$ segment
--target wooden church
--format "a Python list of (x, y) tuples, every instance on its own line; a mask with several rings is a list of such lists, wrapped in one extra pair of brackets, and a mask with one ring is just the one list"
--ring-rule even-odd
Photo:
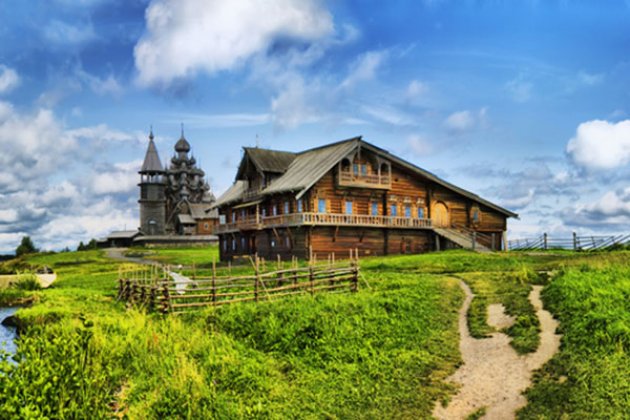
[(267, 258), (307, 258), (314, 254), (321, 256), (332, 254), (348, 255), (350, 249), (357, 249), (360, 255), (378, 255), (416, 253), (458, 247), (482, 250), (504, 250), (507, 218), (516, 214), (452, 184), (376, 146), (357, 137), (297, 153), (246, 147), (234, 183), (215, 203), (220, 221), (214, 232), (219, 238), (221, 260), (228, 260), (254, 254)]

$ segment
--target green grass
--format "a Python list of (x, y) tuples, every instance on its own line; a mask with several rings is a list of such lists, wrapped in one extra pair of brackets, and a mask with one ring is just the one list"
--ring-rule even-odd
[[(479, 255), (461, 251), (361, 260), (363, 281), (357, 294), (323, 294), (263, 303), (229, 305), (179, 317), (150, 314), (127, 308), (114, 300), (117, 274), (122, 264), (107, 259), (101, 250), (69, 253), (36, 255), (0, 266), (0, 270), (49, 264), (60, 278), (49, 290), (28, 292), (11, 289), (0, 290), (0, 302), (31, 295), (38, 303), (17, 313), (23, 326), (18, 365), (0, 361), (0, 411), (10, 417), (98, 418), (288, 418), (428, 418), (436, 401), (447, 401), (455, 389), (445, 380), (461, 362), (458, 349), (457, 318), (463, 295), (456, 278), (464, 278), (482, 298), (473, 300), (470, 319), (471, 330), (480, 337), (490, 331), (485, 320), (487, 303), (501, 302), (517, 319), (517, 326), (507, 330), (517, 351), (530, 352), (538, 342), (537, 324), (533, 322), (527, 297), (532, 283), (540, 282), (535, 270), (555, 270), (559, 272), (544, 292), (545, 303), (559, 316), (565, 337), (561, 351), (536, 377), (536, 386), (527, 393), (532, 402), (520, 413), (523, 418), (556, 418), (567, 412), (573, 417), (612, 418), (619, 408), (628, 405), (628, 266), (629, 252), (591, 254), (551, 253), (543, 255), (509, 254)], [(169, 264), (195, 265), (200, 274), (208, 270), (217, 247), (209, 248), (148, 250), (152, 257)], [(246, 265), (230, 268), (235, 274), (252, 269)], [(124, 269), (138, 269), (133, 264), (123, 264)]]
[(212, 246), (180, 248), (153, 248), (149, 249), (143, 248), (132, 248), (126, 252), (126, 256), (137, 257), (155, 261), (164, 264), (195, 266), (199, 268), (211, 268), (213, 260), (219, 263), (219, 252), (217, 244)]
[(621, 261), (606, 259), (590, 266), (584, 264), (565, 270), (544, 290), (543, 301), (558, 318), (563, 336), (561, 350), (534, 378), (535, 384), (526, 394), (531, 403), (520, 412), (519, 418), (598, 418), (617, 419), (628, 418), (630, 399), (630, 260)]

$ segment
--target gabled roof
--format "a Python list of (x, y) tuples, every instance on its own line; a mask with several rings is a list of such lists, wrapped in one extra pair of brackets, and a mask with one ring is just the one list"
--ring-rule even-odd
[(190, 210), (190, 214), (194, 220), (209, 219), (214, 217), (218, 217), (218, 215), (214, 216), (212, 211), (210, 211), (212, 204), (206, 203), (190, 203), (189, 206)]
[[(385, 150), (366, 142), (360, 136), (294, 154), (294, 158), (280, 177), (275, 180), (266, 188), (261, 191), (260, 195), (268, 195), (292, 191), (296, 193), (296, 199), (300, 198), (342, 159), (350, 154), (358, 147), (368, 150), (407, 170), (468, 198), (504, 214), (509, 217), (518, 217), (518, 215), (484, 199), (473, 193), (456, 186), (423, 169), (392, 154)], [(223, 194), (215, 203), (215, 207), (243, 200), (244, 194), (247, 189), (247, 181), (237, 180), (234, 185)], [(250, 150), (260, 151), (265, 149), (251, 149), (245, 148), (246, 152)], [(268, 152), (289, 154), (289, 152), (266, 151)]]
[(257, 148), (244, 147), (245, 156), (241, 162), (237, 175), (237, 179), (239, 179), (244, 169), (245, 158), (249, 158), (259, 172), (284, 173), (295, 158), (296, 154), (289, 152)]
[(129, 231), (112, 231), (107, 237), (107, 239), (130, 239), (135, 237), (141, 234), (140, 231), (136, 230), (131, 230)]
[(159, 156), (155, 145), (152, 136), (151, 136), (143, 164), (140, 172), (163, 172), (163, 168), (161, 164)]

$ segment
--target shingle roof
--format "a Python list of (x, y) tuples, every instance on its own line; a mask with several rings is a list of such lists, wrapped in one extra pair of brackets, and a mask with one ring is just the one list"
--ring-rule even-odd
[(187, 214), (178, 214), (177, 217), (180, 224), (195, 224), (195, 220), (194, 219), (191, 215)]
[(296, 156), (295, 153), (265, 149), (244, 147), (244, 149), (247, 156), (248, 156), (259, 171), (263, 172), (284, 173)]
[(212, 207), (212, 204), (204, 203), (189, 203), (190, 210), (190, 214), (195, 220), (213, 218), (212, 213), (207, 211)]
[[(294, 158), (280, 177), (275, 180), (266, 188), (261, 191), (259, 195), (266, 195), (290, 191), (297, 191), (296, 198), (300, 198), (305, 193), (323, 176), (329, 171), (342, 159), (354, 151), (354, 149), (360, 146), (382, 156), (392, 162), (437, 184), (511, 217), (518, 217), (518, 215), (484, 199), (473, 193), (456, 186), (423, 169), (392, 154), (385, 150), (366, 142), (360, 137), (356, 137), (294, 154)], [(247, 189), (247, 181), (238, 180), (215, 202), (215, 207), (242, 200)], [(261, 151), (265, 149), (245, 149)], [(285, 152), (266, 151), (277, 153), (289, 153)]]
[(131, 230), (129, 231), (114, 231), (110, 233), (107, 237), (107, 239), (120, 239), (133, 238), (141, 234), (138, 230)]
[(149, 143), (143, 164), (140, 172), (162, 172), (163, 170), (157, 150), (152, 138), (151, 137)]

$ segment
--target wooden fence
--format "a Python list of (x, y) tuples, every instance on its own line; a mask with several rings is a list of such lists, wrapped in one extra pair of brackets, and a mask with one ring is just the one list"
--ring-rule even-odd
[(254, 302), (267, 301), (300, 294), (313, 294), (323, 292), (356, 292), (358, 288), (359, 266), (357, 257), (339, 263), (329, 260), (327, 264), (318, 265), (312, 264), (305, 267), (299, 267), (296, 260), (288, 268), (265, 272), (259, 258), (252, 258), (253, 274), (237, 276), (218, 276), (214, 262), (211, 277), (198, 276), (186, 277), (170, 272), (165, 266), (160, 269), (152, 268), (150, 275), (137, 273), (119, 278), (118, 289), (118, 300), (127, 302), (131, 305), (144, 307), (151, 311), (177, 314), (200, 308), (243, 302)]
[(508, 248), (515, 251), (544, 250), (562, 249), (578, 251), (585, 251), (604, 250), (613, 248), (617, 246), (626, 246), (630, 245), (630, 235), (626, 234), (614, 235), (598, 235), (579, 236), (575, 233), (570, 237), (551, 237), (545, 233), (537, 238), (532, 238), (516, 239), (508, 241)]

